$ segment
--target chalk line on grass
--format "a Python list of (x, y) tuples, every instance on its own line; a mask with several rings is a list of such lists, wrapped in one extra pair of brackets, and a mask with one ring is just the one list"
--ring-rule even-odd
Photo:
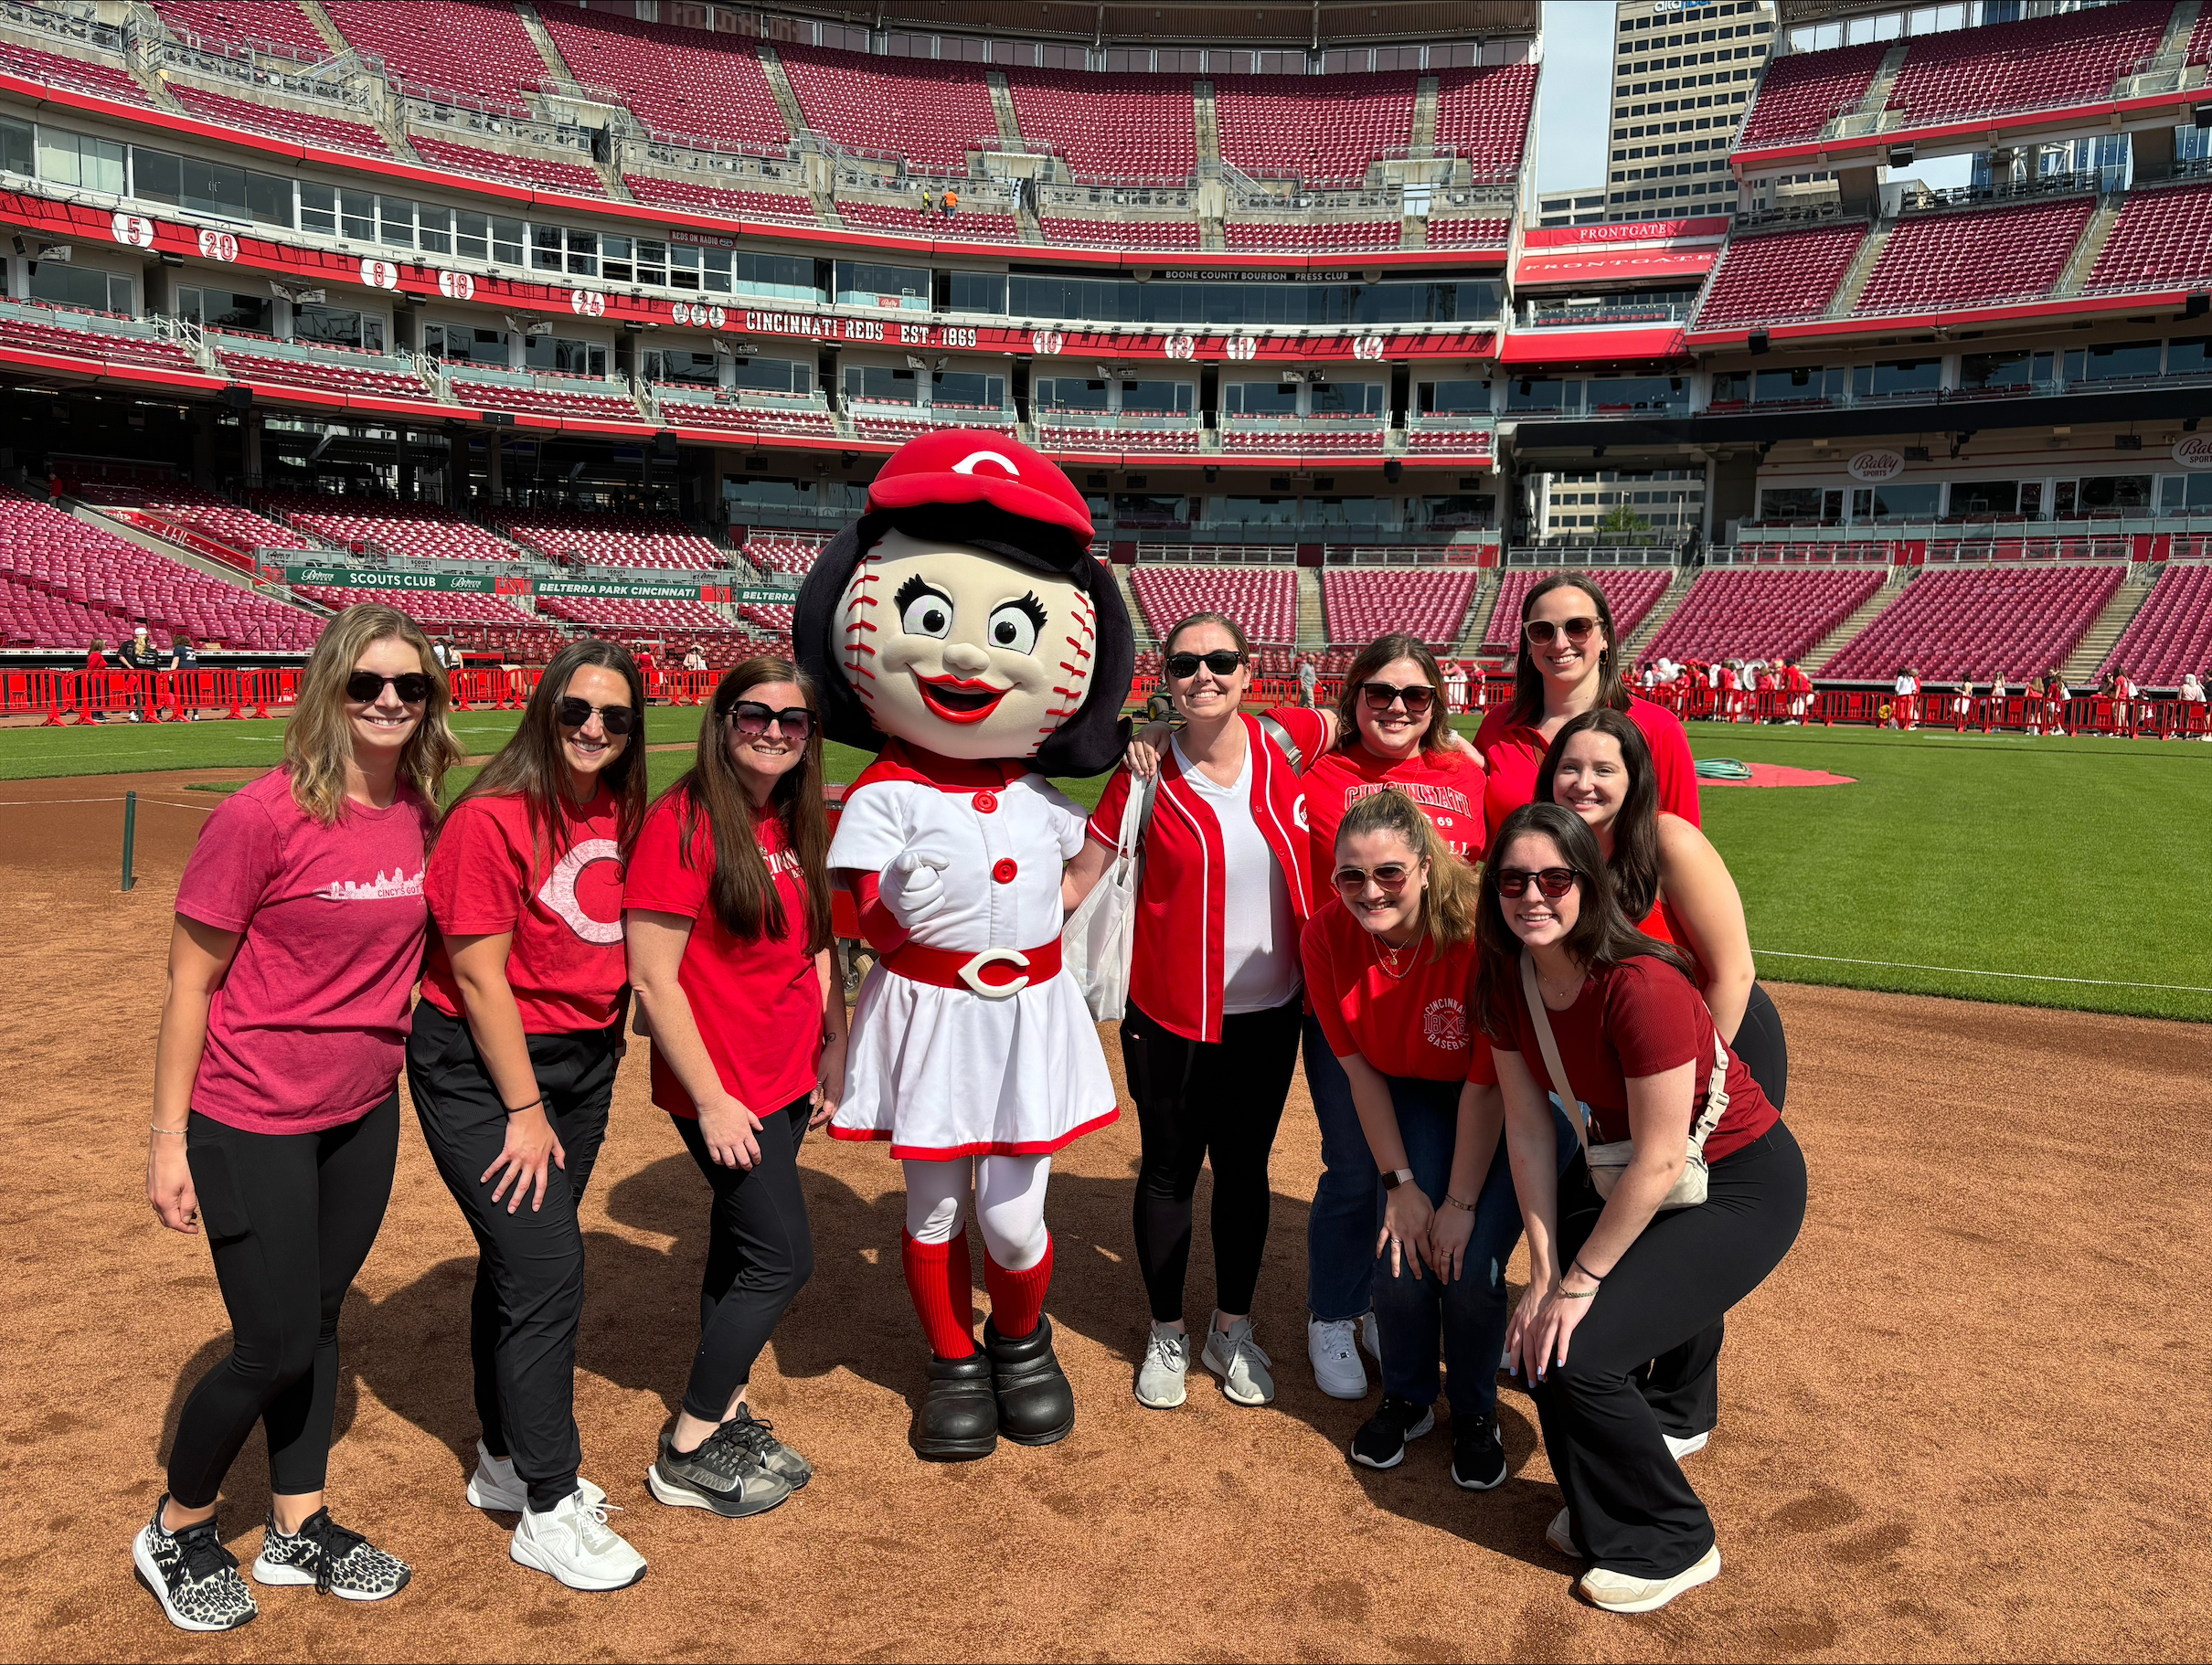
[(1754, 949), (1755, 957), (1792, 959), (1886, 969), (1897, 969), (2022, 981), (2035, 981), (2102, 987), (2120, 987), (2157, 991), (2212, 994), (2212, 988), (2042, 974), (2016, 973), (1965, 968), (1953, 968), (1770, 950)]
[[(0, 807), (43, 807), (55, 804), (120, 803), (125, 800), (119, 796), (37, 801), (0, 801)], [(162, 800), (141, 795), (138, 801), (143, 804), (154, 804), (187, 810), (204, 813), (212, 813), (215, 807)]]

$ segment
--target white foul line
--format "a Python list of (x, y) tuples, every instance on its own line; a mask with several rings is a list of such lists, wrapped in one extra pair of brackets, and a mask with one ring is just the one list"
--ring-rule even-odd
[[(0, 807), (41, 807), (51, 804), (120, 803), (125, 801), (120, 797), (95, 797), (58, 800), (32, 801), (0, 801)], [(210, 814), (217, 806), (178, 802), (141, 796), (139, 802), (189, 810)]]
[(1962, 975), (2098, 986), (2212, 994), (2212, 988), (2037, 974), (2027, 974), (1971, 969), (1943, 967), (1754, 949), (1755, 958), (1787, 958), (1886, 969), (1902, 969)]

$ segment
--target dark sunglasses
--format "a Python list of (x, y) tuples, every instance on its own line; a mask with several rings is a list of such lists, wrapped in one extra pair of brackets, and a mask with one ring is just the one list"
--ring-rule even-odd
[(1195, 675), (1202, 663), (1218, 677), (1228, 677), (1244, 663), (1244, 655), (1233, 650), (1218, 650), (1203, 654), (1179, 652), (1168, 655), (1164, 663), (1167, 673), (1179, 681)]
[(570, 696), (560, 699), (554, 707), (557, 720), (564, 727), (580, 728), (586, 725), (595, 712), (600, 717), (603, 730), (611, 737), (625, 737), (633, 732), (637, 716), (630, 705), (594, 706), (581, 698)]
[(753, 701), (739, 701), (723, 715), (741, 736), (763, 736), (773, 724), (787, 739), (804, 741), (812, 734), (814, 715), (804, 707), (795, 707), (772, 710), (763, 703)]
[(1367, 871), (1353, 865), (1338, 868), (1332, 876), (1336, 889), (1346, 897), (1356, 896), (1364, 892), (1370, 878), (1386, 896), (1395, 896), (1402, 892), (1414, 869), (1407, 864), (1390, 863)]
[(390, 685), (404, 704), (420, 704), (427, 700), (433, 685), (432, 677), (423, 673), (409, 673), (388, 677), (366, 670), (355, 670), (349, 675), (345, 688), (348, 700), (370, 705), (380, 699), (386, 685)]
[(1395, 703), (1401, 702), (1409, 716), (1419, 716), (1429, 712), (1435, 697), (1434, 689), (1426, 684), (1398, 686), (1380, 682), (1368, 682), (1361, 684), (1361, 693), (1367, 707), (1373, 712), (1385, 712)]
[(1531, 620), (1524, 623), (1524, 634), (1529, 642), (1538, 646), (1551, 643), (1562, 630), (1569, 642), (1579, 643), (1587, 640), (1597, 628), (1599, 621), (1593, 617), (1580, 616), (1567, 620), (1559, 626), (1549, 620)]
[(1555, 867), (1537, 871), (1502, 868), (1496, 873), (1499, 890), (1503, 897), (1522, 898), (1531, 882), (1536, 884), (1545, 898), (1558, 899), (1576, 887), (1580, 875), (1569, 867)]

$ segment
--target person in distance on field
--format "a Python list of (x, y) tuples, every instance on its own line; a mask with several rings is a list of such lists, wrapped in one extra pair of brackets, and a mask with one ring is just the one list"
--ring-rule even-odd
[(774, 1507), (812, 1477), (811, 1465), (752, 1415), (745, 1398), (751, 1366), (813, 1267), (812, 1236), (796, 1159), (805, 1132), (834, 1116), (845, 1071), (846, 1011), (834, 962), (818, 717), (811, 685), (787, 659), (756, 657), (724, 675), (703, 718), (695, 765), (649, 811), (626, 872), (623, 897), (630, 970), (640, 1007), (640, 1030), (652, 1035), (652, 1088), (712, 1191), (709, 1245), (700, 1300), (701, 1337), (679, 1412), (646, 1476), (659, 1501), (738, 1518)]
[(216, 1525), (218, 1491), (257, 1420), (268, 1436), (271, 1501), (255, 1581), (314, 1586), (355, 1600), (384, 1599), (409, 1582), (409, 1567), (333, 1522), (324, 1496), (338, 1380), (337, 1330), (343, 1299), (378, 1235), (393, 1184), (399, 1124), (397, 1082), (428, 922), (421, 879), (441, 780), (463, 753), (448, 727), (446, 686), (418, 626), (390, 608), (359, 604), (330, 620), (309, 657), (285, 742), (285, 763), (224, 801), (206, 822), (180, 883), (157, 1053), (147, 1193), (158, 1218), (174, 1231), (207, 1235), (233, 1336), (232, 1352), (195, 1384), (179, 1416), (165, 1494), (133, 1545), (135, 1566), (174, 1625), (195, 1631), (229, 1630), (253, 1618), (257, 1606)]
[[(1307, 984), (1324, 1045), (1345, 1081), (1386, 1200), (1378, 1227), (1360, 1253), (1377, 1265), (1373, 1294), (1380, 1331), (1383, 1398), (1350, 1445), (1352, 1461), (1377, 1470), (1398, 1467), (1408, 1443), (1433, 1429), (1441, 1341), (1452, 1403), (1452, 1479), (1464, 1490), (1489, 1490), (1505, 1479), (1505, 1459), (1495, 1419), (1495, 1374), (1506, 1325), (1505, 1269), (1521, 1233), (1487, 1044), (1471, 1023), (1475, 872), (1446, 846), (1431, 819), (1402, 790), (1388, 786), (1350, 804), (1335, 831), (1330, 876), (1338, 902), (1316, 911), (1302, 938)], [(1575, 1150), (1572, 1129), (1560, 1118), (1556, 1139), (1562, 1160)]]
[[(1803, 1155), (1746, 1067), (1724, 1045), (1675, 950), (1641, 935), (1622, 913), (1590, 828), (1558, 804), (1530, 803), (1495, 833), (1478, 901), (1476, 1002), (1499, 1076), (1513, 1176), (1529, 1242), (1529, 1280), (1506, 1334), (1514, 1369), (1529, 1385), (1567, 1505), (1546, 1532), (1556, 1550), (1590, 1563), (1579, 1587), (1592, 1604), (1616, 1612), (1649, 1612), (1719, 1574), (1712, 1519), (1688, 1483), (1638, 1378), (1710, 1331), (1778, 1266), (1801, 1229), (1807, 1194)], [(1585, 1150), (1559, 1173), (1552, 1093), (1585, 1125)], [(1703, 1146), (1704, 1197), (1695, 1194), (1692, 1141)]]
[(547, 666), (513, 737), (445, 814), (423, 884), (436, 928), (408, 1050), (408, 1080), (427, 1145), (480, 1247), (469, 1325), (475, 1405), (483, 1433), (466, 1497), (477, 1508), (519, 1514), (510, 1557), (580, 1590), (622, 1589), (643, 1575), (646, 1563), (606, 1524), (604, 1491), (577, 1475), (582, 1451), (573, 1412), (573, 1378), (585, 1264), (578, 1209), (605, 1133), (622, 1041), (628, 976), (621, 908), (623, 865), (646, 810), (645, 763), (633, 737), (643, 715), (643, 684), (626, 647), (589, 639), (564, 646)]

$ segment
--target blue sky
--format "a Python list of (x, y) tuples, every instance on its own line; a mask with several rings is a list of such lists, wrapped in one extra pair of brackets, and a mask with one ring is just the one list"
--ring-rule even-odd
[(1597, 185), (1605, 179), (1608, 108), (1611, 95), (1611, 45), (1616, 11), (1611, 0), (1544, 0), (1544, 61), (1540, 79), (1537, 119), (1538, 190), (1548, 191)]

